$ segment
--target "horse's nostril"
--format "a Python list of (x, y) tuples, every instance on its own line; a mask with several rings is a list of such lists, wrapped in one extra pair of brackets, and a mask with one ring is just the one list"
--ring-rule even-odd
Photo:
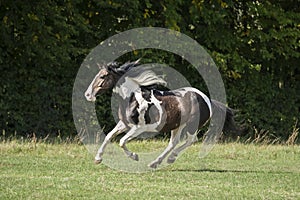
[(85, 95), (88, 97), (91, 95), (88, 93)]

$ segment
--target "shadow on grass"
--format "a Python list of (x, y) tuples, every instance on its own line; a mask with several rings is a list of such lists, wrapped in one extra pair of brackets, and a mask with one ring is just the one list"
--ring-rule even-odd
[(202, 172), (219, 173), (258, 173), (256, 174), (263, 173), (280, 174), (287, 174), (294, 173), (296, 172), (282, 171), (265, 171), (247, 170), (236, 170), (228, 169), (230, 170), (218, 169), (210, 169), (204, 168), (206, 169), (174, 169), (170, 171), (177, 172), (197, 172), (201, 173)]

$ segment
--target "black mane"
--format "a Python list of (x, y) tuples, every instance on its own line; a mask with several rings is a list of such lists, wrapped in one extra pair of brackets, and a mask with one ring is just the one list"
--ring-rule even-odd
[(131, 62), (127, 62), (121, 65), (121, 64), (117, 62), (113, 62), (106, 65), (106, 68), (111, 71), (121, 76), (125, 74), (127, 72), (134, 67), (136, 67), (140, 65), (139, 61), (141, 60), (136, 60), (138, 61)]

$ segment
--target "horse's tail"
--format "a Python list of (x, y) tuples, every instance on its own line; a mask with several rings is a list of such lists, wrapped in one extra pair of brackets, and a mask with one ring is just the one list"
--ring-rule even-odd
[(215, 100), (211, 100), (212, 110), (213, 118), (213, 119), (217, 119), (215, 123), (220, 123), (219, 119), (220, 121), (225, 115), (224, 127), (223, 125), (222, 131), (226, 133), (232, 133), (237, 135), (241, 135), (244, 132), (242, 127), (239, 126), (236, 122), (234, 118), (235, 117), (234, 110), (220, 102)]

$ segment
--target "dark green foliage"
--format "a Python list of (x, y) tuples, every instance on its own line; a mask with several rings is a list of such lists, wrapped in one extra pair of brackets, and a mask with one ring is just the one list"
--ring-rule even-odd
[[(81, 63), (90, 50), (102, 41), (119, 32), (138, 27), (151, 26), (163, 27), (176, 30), (188, 35), (198, 41), (212, 56), (222, 74), (227, 92), (228, 101), (230, 106), (240, 111), (240, 118), (245, 120), (250, 129), (249, 135), (253, 135), (253, 129), (263, 129), (282, 139), (287, 139), (295, 123), (299, 120), (300, 98), (299, 42), (300, 30), (300, 12), (298, 0), (262, 1), (223, 1), (217, 0), (207, 1), (193, 0), (189, 1), (179, 0), (167, 0), (163, 1), (113, 0), (96, 1), (92, 0), (38, 1), (33, 2), (4, 0), (0, 2), (0, 33), (1, 37), (0, 50), (0, 125), (2, 130), (9, 134), (28, 135), (35, 133), (39, 136), (43, 137), (48, 134), (53, 135), (60, 133), (64, 136), (72, 136), (76, 134), (72, 118), (71, 102), (73, 83)], [(195, 77), (195, 71), (183, 60), (177, 56), (153, 49), (139, 51), (123, 56), (121, 60), (135, 59), (141, 56), (145, 57), (143, 62), (155, 62), (168, 64), (184, 74), (192, 85), (206, 91), (202, 79)], [(109, 94), (99, 100), (97, 108), (99, 120), (105, 121), (105, 129), (109, 129), (115, 124), (108, 108), (110, 105)]]

